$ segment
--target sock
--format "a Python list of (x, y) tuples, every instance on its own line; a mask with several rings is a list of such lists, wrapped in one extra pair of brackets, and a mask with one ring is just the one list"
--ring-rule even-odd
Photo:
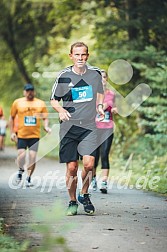
[(24, 169), (20, 168), (19, 167), (19, 172), (21, 175), (24, 171)]
[(29, 175), (27, 178), (28, 183), (32, 182), (31, 181), (31, 177)]
[(18, 174), (18, 178), (21, 179), (22, 179), (22, 175), (24, 171), (22, 168), (19, 168)]

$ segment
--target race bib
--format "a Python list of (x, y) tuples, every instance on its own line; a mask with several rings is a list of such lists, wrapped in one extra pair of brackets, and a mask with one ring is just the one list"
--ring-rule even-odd
[(36, 122), (37, 120), (35, 116), (25, 116), (24, 119), (24, 125), (27, 126), (36, 126)]
[(92, 86), (85, 86), (83, 87), (75, 87), (71, 89), (73, 102), (76, 103), (90, 101), (93, 99), (93, 95)]
[(108, 111), (103, 112), (105, 113), (104, 118), (102, 121), (99, 119), (101, 119), (99, 114), (97, 114), (97, 121), (105, 122), (110, 122), (110, 112)]
[(108, 111), (103, 112), (105, 113), (105, 114), (104, 118), (102, 122), (110, 122), (110, 112)]

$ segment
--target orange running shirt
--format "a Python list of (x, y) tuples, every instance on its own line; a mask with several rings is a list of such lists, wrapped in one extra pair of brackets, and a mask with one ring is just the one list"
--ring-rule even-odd
[(47, 118), (48, 114), (48, 113), (45, 102), (39, 99), (35, 98), (31, 101), (27, 101), (25, 97), (17, 99), (13, 102), (11, 109), (11, 116), (15, 118), (17, 114), (18, 116), (18, 138), (40, 138), (40, 119), (42, 119)]

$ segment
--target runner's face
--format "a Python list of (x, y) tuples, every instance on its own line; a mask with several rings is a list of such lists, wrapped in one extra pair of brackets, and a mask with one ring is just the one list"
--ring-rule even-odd
[(78, 68), (83, 68), (85, 65), (89, 56), (89, 54), (87, 52), (87, 48), (83, 46), (81, 47), (74, 47), (72, 52), (73, 53), (69, 54), (70, 58), (73, 62), (75, 67)]
[(24, 94), (28, 101), (29, 100), (33, 100), (35, 95), (35, 94), (34, 90), (28, 90), (24, 92)]

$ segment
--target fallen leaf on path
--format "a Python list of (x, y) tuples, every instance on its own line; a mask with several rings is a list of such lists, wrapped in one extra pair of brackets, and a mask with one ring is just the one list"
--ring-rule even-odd
[(110, 228), (106, 229), (102, 229), (104, 230), (113, 231), (116, 229)]

